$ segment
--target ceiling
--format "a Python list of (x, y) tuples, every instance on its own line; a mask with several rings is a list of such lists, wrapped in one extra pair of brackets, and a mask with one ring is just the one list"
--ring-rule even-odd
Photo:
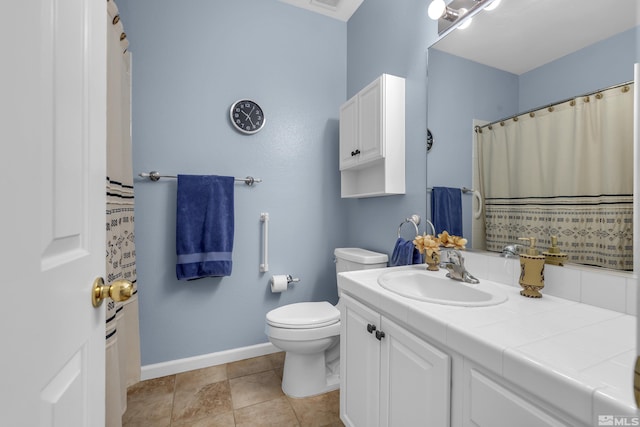
[[(463, 30), (454, 30), (436, 44), (435, 48), (470, 60), (510, 72), (518, 75), (621, 32), (640, 25), (640, 5), (638, 0), (503, 0), (494, 11), (481, 11), (473, 17), (473, 21), (469, 27)], [(279, 1), (347, 22), (364, 0), (281, 0)], [(457, 0), (447, 1), (453, 8)], [(424, 0), (426, 4), (432, 0)], [(485, 48), (492, 45), (492, 49)]]
[(473, 17), (473, 21), (469, 27), (463, 30), (458, 29), (450, 33), (436, 44), (435, 48), (470, 60), (510, 72), (518, 75), (621, 32), (640, 25), (640, 8), (638, 0), (502, 0), (501, 4), (493, 11), (482, 11)]
[(321, 14), (346, 22), (358, 8), (364, 0), (280, 0), (280, 1)]

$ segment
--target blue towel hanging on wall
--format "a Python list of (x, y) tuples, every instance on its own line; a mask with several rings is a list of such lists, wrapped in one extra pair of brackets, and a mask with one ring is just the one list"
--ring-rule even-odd
[(463, 236), (462, 223), (462, 211), (461, 192), (460, 188), (437, 187), (433, 187), (432, 192), (431, 211), (433, 223), (437, 234), (442, 233), (445, 229), (450, 235)]
[(232, 256), (234, 233), (234, 177), (216, 176), (178, 175), (176, 230), (176, 241), (177, 261), (176, 270), (177, 278), (181, 280), (190, 280), (205, 277), (230, 276), (232, 269)]

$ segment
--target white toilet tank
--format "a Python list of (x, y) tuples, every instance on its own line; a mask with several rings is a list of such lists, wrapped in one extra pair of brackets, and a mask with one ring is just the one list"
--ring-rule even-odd
[(360, 248), (336, 248), (334, 252), (336, 263), (336, 274), (341, 272), (362, 270), (387, 267), (388, 255), (367, 250)]

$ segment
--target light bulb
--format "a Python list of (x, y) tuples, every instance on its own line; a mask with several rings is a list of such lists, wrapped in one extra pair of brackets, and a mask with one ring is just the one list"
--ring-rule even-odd
[(493, 0), (490, 4), (485, 7), (485, 10), (489, 11), (493, 10), (498, 7), (501, 1), (502, 0)]
[(433, 20), (437, 20), (442, 16), (445, 11), (446, 7), (445, 1), (443, 0), (433, 0), (429, 6), (428, 9), (428, 16)]
[(463, 22), (457, 27), (458, 29), (463, 30), (470, 26), (471, 23), (473, 18), (469, 18)]

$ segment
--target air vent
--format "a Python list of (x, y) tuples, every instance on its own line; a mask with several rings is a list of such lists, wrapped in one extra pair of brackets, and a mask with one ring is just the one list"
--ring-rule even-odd
[(311, 4), (314, 5), (327, 8), (334, 10), (336, 10), (338, 5), (339, 4), (341, 0), (311, 0)]

